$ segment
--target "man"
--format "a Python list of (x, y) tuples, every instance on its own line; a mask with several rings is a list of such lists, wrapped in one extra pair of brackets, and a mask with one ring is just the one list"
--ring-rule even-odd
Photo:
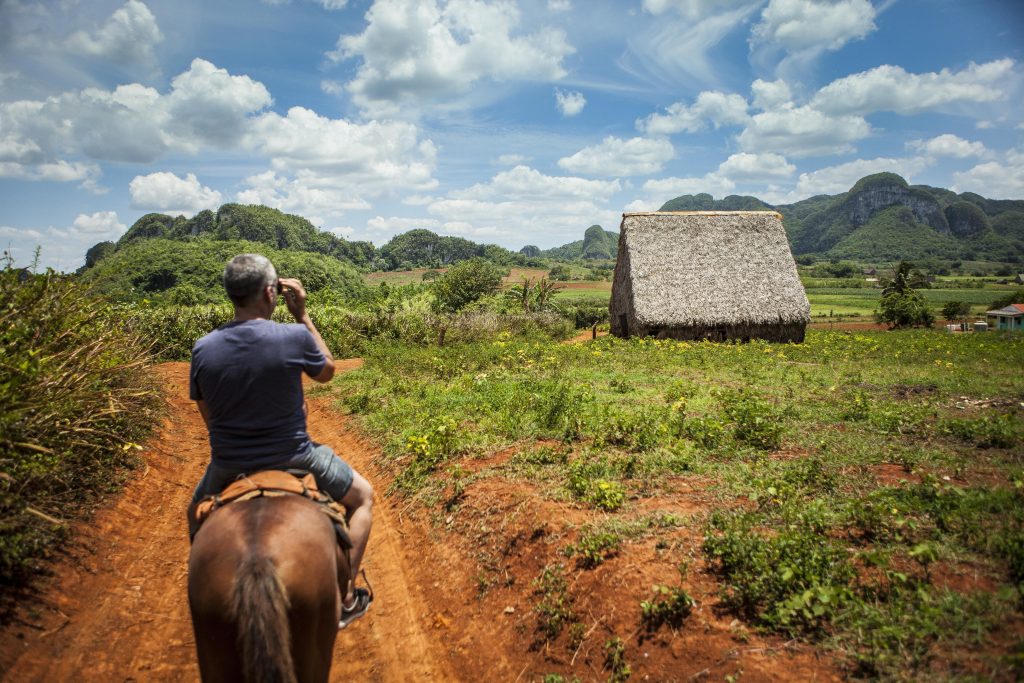
[[(234, 306), (234, 320), (198, 340), (192, 351), (190, 375), (190, 398), (195, 400), (208, 429), (212, 458), (194, 493), (193, 502), (217, 492), (241, 474), (267, 469), (299, 469), (313, 473), (320, 488), (346, 508), (351, 542), (351, 577), (344, 591), (340, 629), (366, 613), (372, 599), (367, 590), (353, 586), (371, 530), (373, 493), (370, 484), (327, 446), (313, 443), (308, 436), (301, 378), (303, 371), (316, 382), (327, 382), (334, 376), (334, 359), (306, 311), (306, 293), (299, 279), (278, 278), (272, 263), (262, 255), (244, 254), (232, 258), (223, 272), (224, 287)], [(270, 319), (281, 294), (297, 324), (279, 324)]]

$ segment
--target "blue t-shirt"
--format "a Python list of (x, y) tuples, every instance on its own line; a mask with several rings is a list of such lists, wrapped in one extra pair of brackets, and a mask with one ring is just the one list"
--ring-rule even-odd
[(209, 410), (209, 436), (213, 461), (221, 466), (254, 469), (278, 466), (310, 449), (310, 440), (307, 432), (301, 377), (303, 371), (313, 378), (322, 371), (327, 361), (311, 334), (302, 324), (285, 324), (259, 319), (227, 324), (199, 339), (193, 348), (190, 372), (190, 399), (204, 400)]

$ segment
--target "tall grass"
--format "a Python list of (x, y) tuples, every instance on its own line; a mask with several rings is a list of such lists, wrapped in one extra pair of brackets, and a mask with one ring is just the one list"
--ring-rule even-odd
[(158, 403), (157, 387), (147, 368), (151, 358), (141, 333), (126, 330), (116, 310), (91, 296), (70, 280), (54, 274), (36, 275), (10, 268), (0, 269), (0, 585), (11, 587), (21, 584), (39, 567), (39, 559), (50, 553), (67, 531), (67, 520), (83, 511), (100, 493), (114, 489), (126, 469), (135, 463), (136, 442), (145, 437), (155, 419)]

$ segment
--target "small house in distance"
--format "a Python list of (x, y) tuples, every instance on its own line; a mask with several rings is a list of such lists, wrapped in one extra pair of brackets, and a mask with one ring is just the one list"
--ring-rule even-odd
[(1001, 309), (987, 311), (986, 314), (989, 320), (989, 328), (995, 330), (1012, 330), (1010, 331), (1024, 330), (1024, 304), (1011, 304)]
[(779, 342), (802, 342), (810, 319), (810, 306), (799, 278), (779, 213), (768, 211), (744, 211), (722, 212), (679, 212), (625, 213), (622, 219), (610, 307), (612, 333), (619, 337), (652, 336), (663, 338), (749, 341), (752, 337)]

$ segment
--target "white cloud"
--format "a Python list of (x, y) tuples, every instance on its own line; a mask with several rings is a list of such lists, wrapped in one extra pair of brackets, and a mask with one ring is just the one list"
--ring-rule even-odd
[(562, 59), (574, 51), (562, 31), (547, 27), (525, 36), (512, 36), (520, 17), (515, 5), (508, 2), (489, 4), (472, 0), (404, 0), (376, 0), (366, 15), (368, 24), (363, 34), (341, 35), (336, 51), (327, 54), (332, 60), (361, 59), (355, 78), (346, 85), (356, 104), (369, 114), (384, 115), (402, 113), (403, 104), (429, 101), (451, 108), (459, 106), (453, 97), (466, 93), (477, 81), (554, 81), (565, 75)]
[(102, 211), (91, 214), (78, 214), (67, 233), (91, 239), (96, 242), (100, 241), (117, 239), (126, 231), (127, 226), (120, 221), (115, 211)]
[(517, 166), (529, 160), (527, 156), (519, 154), (501, 154), (495, 161), (498, 165), (509, 166)]
[(851, 143), (869, 136), (872, 130), (866, 120), (858, 116), (830, 116), (808, 106), (796, 107), (786, 106), (779, 109), (762, 112), (754, 115), (747, 127), (737, 138), (740, 146), (744, 151), (784, 153), (793, 157), (839, 154), (854, 151)]
[(385, 217), (379, 215), (367, 220), (367, 229), (375, 233), (391, 236), (414, 229), (423, 228), (435, 231), (441, 227), (441, 222), (433, 218)]
[(753, 154), (741, 152), (733, 155), (719, 165), (716, 175), (738, 183), (747, 182), (779, 181), (790, 177), (796, 171), (796, 167), (779, 154), (770, 153), (760, 154)]
[(137, 176), (128, 184), (131, 197), (131, 206), (138, 209), (162, 212), (172, 215), (192, 215), (203, 209), (216, 209), (222, 204), (222, 197), (220, 192), (201, 185), (194, 173), (189, 173), (184, 179), (170, 172), (158, 172), (142, 176)]
[(886, 65), (838, 79), (821, 89), (814, 97), (811, 106), (830, 115), (866, 114), (879, 111), (891, 111), (901, 114), (912, 114), (954, 103), (975, 103), (996, 101), (1007, 97), (1009, 83), (1014, 74), (1015, 62), (1011, 59), (1003, 59), (979, 65), (972, 62), (967, 68), (957, 72), (944, 69), (939, 72), (912, 74), (898, 66)]
[(759, 109), (768, 110), (781, 108), (792, 101), (792, 93), (790, 87), (783, 79), (769, 82), (761, 79), (756, 79), (751, 86), (753, 98), (753, 106)]
[(350, 211), (369, 209), (371, 205), (351, 187), (334, 185), (325, 179), (319, 179), (302, 175), (296, 178), (280, 176), (273, 171), (268, 171), (245, 178), (242, 183), (248, 187), (237, 194), (236, 201), (243, 204), (261, 204), (289, 213), (301, 215), (315, 225), (321, 225)]
[(969, 191), (994, 199), (1021, 199), (1024, 195), (1024, 152), (1010, 149), (1004, 162), (991, 161), (977, 165), (967, 171), (954, 173), (954, 184), (951, 189), (959, 193)]
[(129, 66), (136, 63), (150, 64), (155, 63), (153, 47), (163, 41), (164, 37), (159, 28), (155, 18), (147, 6), (138, 0), (128, 0), (125, 5), (114, 12), (104, 25), (92, 33), (81, 30), (75, 32), (68, 37), (65, 44), (68, 50), (74, 53), (101, 57), (123, 66)]
[(294, 107), (283, 117), (275, 113), (267, 113), (253, 120), (248, 143), (271, 158), (272, 167), (277, 171), (294, 175), (300, 186), (335, 196), (344, 195), (346, 199), (338, 207), (366, 204), (362, 197), (373, 197), (403, 190), (430, 190), (438, 185), (432, 174), (438, 152), (430, 140), (420, 140), (418, 128), (413, 124), (397, 121), (371, 121), (362, 125), (342, 119), (331, 119), (301, 107)]
[(739, 95), (712, 91), (703, 91), (691, 106), (678, 101), (667, 107), (665, 114), (656, 113), (636, 121), (637, 129), (652, 135), (669, 135), (680, 132), (696, 132), (705, 128), (709, 120), (716, 129), (725, 125), (740, 125), (747, 122), (749, 118), (747, 113), (748, 105), (746, 99)]
[[(237, 145), (252, 115), (270, 104), (271, 98), (265, 87), (246, 76), (233, 76), (204, 60), (195, 59), (187, 71), (174, 78), (170, 92), (162, 96), (157, 90), (137, 84), (122, 85), (111, 91), (96, 88), (67, 92), (41, 101), (23, 100), (0, 104), (0, 129), (4, 130), (2, 148), (7, 152), (4, 161), (18, 165), (22, 176), (46, 176), (46, 169), (58, 165), (78, 169), (80, 173), (66, 174), (68, 180), (78, 180), (85, 174), (99, 175), (97, 168), (74, 158), (83, 156), (91, 159), (130, 162), (151, 162), (170, 151), (196, 152), (207, 146), (229, 148)], [(7, 175), (15, 175), (8, 167)]]
[(791, 54), (800, 53), (817, 54), (826, 50), (837, 50), (851, 40), (863, 38), (876, 28), (874, 23), (875, 9), (869, 0), (772, 0), (761, 14), (761, 21), (752, 28), (752, 44), (764, 43), (780, 47)]
[(617, 212), (607, 207), (611, 197), (621, 189), (620, 181), (589, 180), (584, 178), (548, 176), (524, 165), (494, 175), (491, 181), (451, 192), (428, 207), (429, 213), (439, 219), (447, 232), (469, 237), (495, 239), (508, 245), (529, 243), (554, 245), (577, 238), (588, 225), (595, 223), (611, 226), (618, 223)]
[(928, 140), (914, 140), (907, 143), (908, 148), (933, 157), (942, 157), (965, 158), (975, 156), (984, 156), (988, 151), (982, 142), (971, 142), (952, 134), (943, 134)]
[(694, 21), (702, 19), (710, 15), (734, 8), (759, 3), (749, 0), (643, 0), (643, 8), (652, 14), (659, 15), (671, 11), (675, 11), (688, 21)]
[(643, 185), (644, 196), (631, 202), (625, 207), (625, 211), (657, 211), (665, 202), (682, 195), (707, 193), (719, 198), (728, 195), (735, 189), (736, 185), (732, 180), (713, 171), (701, 177), (672, 177), (648, 180)]
[(571, 10), (572, 8), (571, 0), (548, 0), (547, 6), (549, 10), (553, 12), (566, 12)]
[(75, 270), (84, 263), (84, 256), (89, 247), (99, 242), (118, 239), (127, 229), (114, 211), (103, 211), (90, 214), (79, 214), (69, 227), (50, 227), (43, 229), (7, 226), (0, 226), (0, 249), (10, 250), (17, 266), (31, 265), (35, 249), (40, 246), (40, 267), (67, 272)]
[(643, 7), (652, 14), (661, 14), (674, 10), (681, 18), (669, 17), (652, 24), (650, 28), (631, 35), (628, 40), (630, 56), (640, 61), (639, 68), (633, 66), (630, 59), (620, 59), (619, 66), (639, 78), (651, 80), (660, 87), (673, 87), (683, 83), (692, 86), (695, 81), (700, 84), (718, 83), (721, 65), (709, 59), (708, 53), (728, 35), (746, 24), (748, 17), (762, 4), (763, 0), (646, 0)]
[(570, 91), (566, 91), (556, 88), (555, 91), (556, 105), (563, 117), (573, 117), (580, 113), (584, 108), (586, 104), (586, 100), (581, 92)]
[(822, 168), (812, 172), (800, 174), (795, 190), (790, 194), (790, 200), (794, 201), (820, 194), (836, 194), (846, 192), (862, 177), (881, 172), (895, 172), (910, 182), (912, 178), (930, 165), (932, 160), (922, 157), (896, 158), (882, 157), (868, 160), (861, 159), (834, 166)]
[(568, 172), (594, 176), (613, 177), (644, 175), (660, 171), (665, 163), (674, 157), (674, 148), (668, 140), (636, 137), (626, 141), (609, 135), (601, 144), (583, 149), (570, 156), (559, 159), (557, 164)]

